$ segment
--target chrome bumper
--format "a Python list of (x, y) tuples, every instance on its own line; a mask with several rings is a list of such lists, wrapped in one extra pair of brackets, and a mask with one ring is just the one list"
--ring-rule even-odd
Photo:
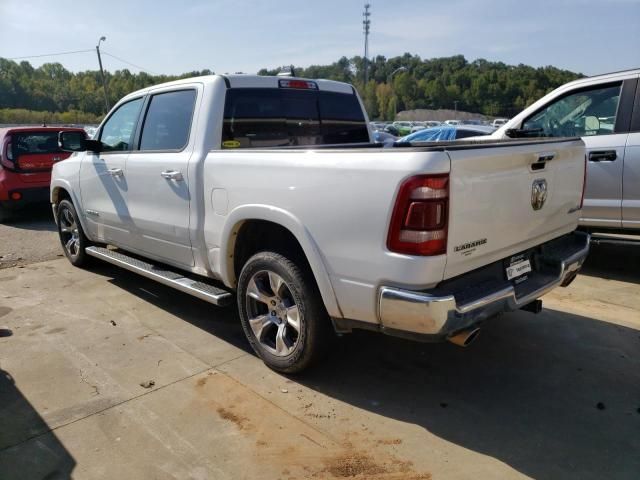
[(379, 318), (382, 329), (394, 332), (439, 337), (443, 337), (503, 312), (517, 310), (559, 286), (568, 284), (573, 279), (587, 257), (589, 250), (589, 235), (582, 232), (574, 232), (564, 237), (571, 241), (569, 248), (562, 247), (562, 257), (553, 259), (558, 275), (532, 291), (519, 294), (514, 286), (509, 284), (494, 291), (486, 292), (481, 297), (459, 304), (456, 300), (456, 293), (433, 295), (426, 292), (413, 291), (383, 286), (379, 291)]

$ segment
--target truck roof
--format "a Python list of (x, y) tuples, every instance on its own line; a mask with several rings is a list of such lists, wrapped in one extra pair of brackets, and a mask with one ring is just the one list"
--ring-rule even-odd
[(4, 138), (8, 134), (12, 134), (25, 132), (34, 133), (50, 132), (71, 131), (85, 131), (79, 127), (66, 127), (44, 126), (36, 126), (26, 126), (4, 127), (0, 128), (0, 140)]
[(321, 79), (308, 79), (300, 77), (282, 76), (266, 76), (242, 74), (234, 74), (224, 75), (217, 74), (204, 76), (191, 77), (146, 87), (126, 95), (123, 99), (147, 93), (154, 90), (169, 87), (195, 83), (210, 84), (222, 80), (226, 83), (229, 88), (279, 88), (279, 80), (295, 80), (312, 81), (317, 84), (319, 90), (350, 94), (355, 92), (354, 88), (350, 84), (331, 80)]
[(563, 85), (562, 87), (572, 86), (576, 85), (585, 84), (590, 84), (596, 81), (605, 80), (609, 80), (609, 79), (613, 81), (628, 77), (632, 77), (640, 74), (640, 68), (633, 69), (624, 70), (602, 74), (593, 76), (585, 77), (580, 78), (568, 83)]

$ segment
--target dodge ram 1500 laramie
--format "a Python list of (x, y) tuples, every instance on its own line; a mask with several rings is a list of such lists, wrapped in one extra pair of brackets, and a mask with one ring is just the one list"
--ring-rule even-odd
[(236, 300), (241, 323), (252, 348), (269, 367), (287, 373), (299, 371), (318, 359), (335, 332), (346, 333), (357, 327), (428, 341), (447, 339), (464, 346), (476, 336), (479, 323), (500, 313), (517, 309), (539, 310), (539, 298), (554, 287), (571, 283), (588, 252), (589, 236), (575, 231), (580, 216), (585, 175), (585, 146), (578, 138), (501, 140), (490, 143), (456, 142), (409, 144), (387, 149), (373, 143), (360, 98), (352, 86), (334, 81), (240, 75), (218, 75), (175, 81), (128, 94), (109, 112), (92, 141), (71, 132), (60, 133), (59, 144), (74, 155), (53, 167), (51, 201), (65, 255), (77, 267), (96, 257), (220, 306)]

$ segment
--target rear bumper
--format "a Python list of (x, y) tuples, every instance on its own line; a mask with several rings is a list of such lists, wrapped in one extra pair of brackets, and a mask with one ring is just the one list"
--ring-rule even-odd
[[(7, 209), (17, 209), (34, 204), (49, 204), (49, 186), (44, 187), (40, 186), (39, 187), (17, 188), (7, 191), (6, 200), (0, 200), (0, 206)], [(12, 194), (17, 193), (20, 195), (20, 199), (13, 199)]]
[(513, 311), (521, 308), (559, 286), (565, 286), (573, 280), (589, 253), (589, 234), (577, 231), (541, 245), (534, 255), (537, 267), (528, 280), (519, 285), (515, 285), (505, 279), (496, 280), (495, 271), (502, 271), (502, 264), (486, 266), (486, 275), (478, 271), (462, 275), (451, 281), (443, 282), (438, 288), (428, 292), (413, 291), (384, 286), (379, 289), (379, 320), (383, 330), (399, 336), (422, 337), (426, 340), (443, 338), (503, 312)]
[(25, 181), (25, 177), (30, 174), (23, 174), (0, 168), (0, 206), (7, 208), (19, 208), (28, 204), (41, 203), (49, 203), (49, 195), (50, 175), (40, 173), (30, 177), (30, 181)]

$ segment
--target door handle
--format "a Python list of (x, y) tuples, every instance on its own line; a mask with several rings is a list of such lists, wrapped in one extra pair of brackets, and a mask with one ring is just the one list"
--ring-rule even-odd
[(614, 150), (608, 150), (606, 151), (591, 151), (589, 154), (589, 161), (594, 162), (609, 162), (617, 160), (617, 152)]
[(181, 181), (183, 180), (183, 176), (181, 172), (174, 170), (168, 170), (161, 172), (161, 176), (166, 179), (170, 180)]
[(106, 171), (113, 177), (122, 177), (123, 175), (123, 170), (120, 168), (111, 168)]

